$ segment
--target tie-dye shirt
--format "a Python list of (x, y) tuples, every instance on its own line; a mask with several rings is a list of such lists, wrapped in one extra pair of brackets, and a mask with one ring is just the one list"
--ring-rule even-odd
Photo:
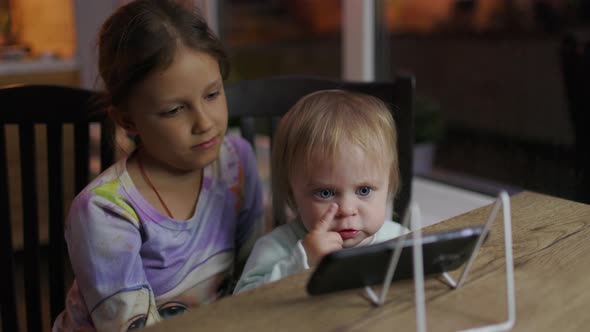
[(72, 265), (76, 278), (67, 298), (66, 309), (56, 320), (53, 331), (87, 328), (109, 331), (127, 330), (131, 326), (149, 325), (190, 308), (213, 301), (221, 295), (231, 292), (232, 279), (239, 277), (239, 271), (233, 271), (235, 266), (241, 266), (248, 256), (253, 244), (263, 231), (263, 212), (261, 186), (252, 149), (248, 143), (239, 137), (228, 136), (223, 140), (219, 160), (204, 168), (202, 187), (193, 217), (184, 221), (174, 220), (158, 211), (141, 196), (126, 169), (126, 159), (112, 166), (86, 187), (73, 201), (66, 225), (65, 235)]

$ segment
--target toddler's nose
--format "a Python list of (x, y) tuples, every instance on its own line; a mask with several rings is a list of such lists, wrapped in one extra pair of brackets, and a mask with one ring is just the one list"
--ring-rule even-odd
[(343, 218), (356, 215), (357, 211), (355, 200), (352, 198), (347, 197), (343, 197), (338, 204), (339, 205), (339, 209), (337, 215), (337, 217)]

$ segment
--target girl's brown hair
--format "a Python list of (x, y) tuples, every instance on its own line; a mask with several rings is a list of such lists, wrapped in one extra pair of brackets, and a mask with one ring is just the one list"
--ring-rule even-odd
[(389, 168), (389, 193), (393, 199), (397, 193), (400, 185), (397, 145), (397, 133), (394, 120), (387, 106), (379, 99), (369, 95), (340, 90), (324, 90), (309, 94), (298, 101), (282, 119), (276, 131), (272, 153), (272, 181), (273, 205), (275, 218), (282, 218), (281, 209), (286, 206), (292, 209), (296, 208), (289, 181), (294, 172), (313, 172), (314, 162), (318, 163), (318, 157), (325, 161), (333, 160), (336, 154), (342, 151), (343, 144), (360, 146), (370, 158)]
[(227, 78), (229, 67), (228, 57), (221, 43), (214, 35), (196, 9), (191, 10), (172, 0), (137, 0), (119, 8), (103, 25), (100, 31), (98, 44), (99, 50), (99, 73), (105, 84), (106, 103), (117, 108), (124, 105), (135, 86), (141, 82), (154, 71), (166, 69), (173, 60), (177, 49), (181, 45), (206, 53), (217, 60), (222, 77)]

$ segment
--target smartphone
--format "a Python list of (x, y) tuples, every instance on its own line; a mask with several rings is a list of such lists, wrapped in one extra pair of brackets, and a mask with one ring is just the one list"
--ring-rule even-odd
[[(364, 287), (383, 283), (390, 260), (397, 243), (402, 239), (398, 238), (368, 246), (343, 249), (324, 256), (313, 272), (307, 284), (307, 292), (311, 295), (317, 295), (337, 291)], [(471, 254), (479, 237), (485, 228), (481, 225), (441, 232), (426, 234), (422, 236), (423, 247), (424, 275), (437, 275), (447, 271), (455, 270), (465, 263)], [(392, 281), (413, 278), (413, 256), (412, 249), (413, 239), (411, 233), (403, 239), (402, 250)]]

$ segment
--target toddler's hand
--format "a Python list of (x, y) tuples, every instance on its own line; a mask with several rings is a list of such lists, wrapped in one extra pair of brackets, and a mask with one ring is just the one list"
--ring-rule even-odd
[(317, 264), (323, 256), (331, 252), (339, 250), (343, 248), (343, 241), (341, 236), (337, 232), (329, 231), (330, 226), (335, 216), (339, 206), (333, 202), (321, 218), (302, 240), (302, 244), (306, 252), (309, 266), (313, 266)]

